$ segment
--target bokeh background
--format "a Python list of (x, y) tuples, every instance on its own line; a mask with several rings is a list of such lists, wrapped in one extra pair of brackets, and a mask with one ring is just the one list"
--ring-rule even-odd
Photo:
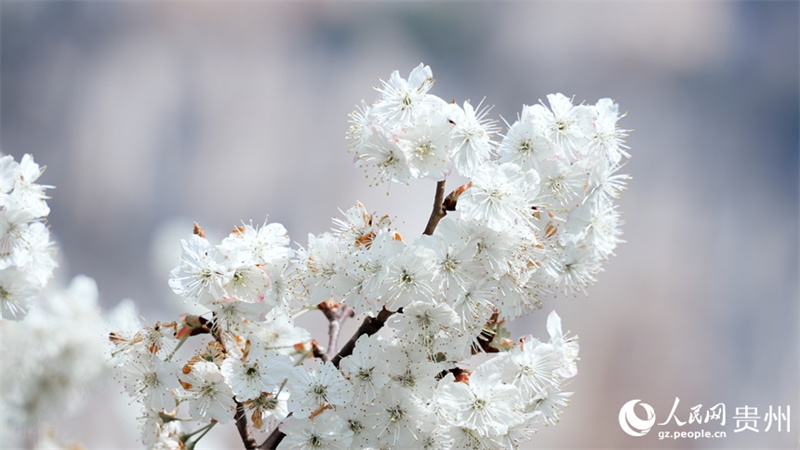
[[(330, 218), (360, 199), (369, 209), (393, 216), (406, 236), (419, 235), (428, 217), (434, 182), (372, 188), (346, 151), (347, 115), (361, 99), (374, 100), (373, 86), (398, 68), (404, 76), (421, 61), (431, 66), (437, 81), (432, 92), (447, 100), (486, 99), (495, 113), (513, 121), (521, 107), (557, 91), (590, 102), (612, 96), (629, 115), (620, 124), (633, 131), (628, 141), (633, 158), (624, 170), (634, 176), (621, 201), (626, 240), (587, 297), (545, 299), (545, 309), (514, 323), (515, 333), (544, 336), (547, 311), (557, 309), (566, 327), (581, 337), (580, 374), (571, 386), (576, 393), (559, 426), (542, 430), (528, 447), (794, 448), (800, 445), (798, 386), (798, 165), (800, 117), (798, 103), (798, 2), (568, 3), (412, 3), (8, 2), (0, 3), (0, 149), (18, 158), (28, 152), (48, 168), (41, 181), (54, 186), (49, 222), (60, 246), (62, 280), (84, 272), (97, 280), (104, 308), (129, 296), (150, 320), (172, 320), (182, 310), (165, 283), (179, 253), (179, 242), (196, 220), (217, 240), (242, 220), (283, 222), (297, 243), (330, 227)], [(135, 420), (119, 387), (112, 382), (94, 387), (83, 409), (56, 426), (57, 436), (96, 448), (140, 448)], [(638, 398), (654, 407), (660, 423), (679, 397), (678, 418), (686, 420), (690, 406), (726, 403), (728, 419), (725, 438), (660, 442), (656, 430), (695, 431), (698, 425), (656, 427), (644, 438), (623, 434), (616, 418), (623, 403)], [(758, 406), (761, 432), (734, 433), (734, 407)], [(791, 432), (764, 431), (767, 407), (791, 406)], [(214, 429), (199, 447), (236, 448), (238, 442), (233, 425)]]

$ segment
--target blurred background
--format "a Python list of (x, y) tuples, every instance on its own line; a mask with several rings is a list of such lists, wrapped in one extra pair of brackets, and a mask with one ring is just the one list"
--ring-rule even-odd
[[(60, 247), (60, 279), (86, 273), (96, 279), (104, 308), (131, 297), (149, 320), (174, 320), (183, 308), (165, 282), (180, 253), (179, 241), (197, 220), (217, 242), (242, 220), (282, 222), (298, 244), (330, 227), (330, 219), (359, 199), (372, 211), (391, 215), (405, 236), (419, 235), (427, 219), (435, 183), (371, 187), (346, 150), (347, 115), (361, 99), (373, 101), (378, 80), (397, 68), (404, 76), (421, 61), (431, 66), (437, 82), (431, 92), (447, 100), (487, 99), (494, 115), (512, 122), (521, 108), (557, 91), (591, 103), (612, 96), (629, 115), (620, 126), (634, 130), (628, 141), (633, 158), (623, 171), (634, 176), (621, 200), (626, 240), (587, 297), (545, 299), (544, 309), (513, 324), (515, 333), (544, 337), (547, 312), (556, 308), (567, 328), (581, 337), (580, 373), (570, 388), (576, 392), (559, 426), (542, 430), (527, 447), (797, 448), (800, 411), (798, 361), (798, 169), (800, 109), (798, 105), (799, 5), (795, 2), (578, 3), (201, 3), (1, 2), (0, 7), (0, 149), (19, 158), (26, 152), (48, 168), (40, 182), (53, 186), (49, 222)], [(57, 436), (96, 448), (139, 448), (137, 425), (120, 386), (110, 382), (93, 389), (83, 409), (56, 426)], [(704, 427), (728, 432), (725, 439), (660, 441), (656, 431), (700, 431), (698, 424), (656, 426), (646, 437), (623, 434), (617, 419), (621, 405), (636, 398), (653, 406), (661, 423), (678, 397), (677, 418), (687, 420), (691, 406), (725, 403), (729, 423)], [(236, 448), (241, 444), (232, 425), (214, 428), (200, 448)], [(760, 432), (735, 432), (735, 407), (758, 407)], [(791, 431), (764, 430), (768, 407), (791, 407)]]

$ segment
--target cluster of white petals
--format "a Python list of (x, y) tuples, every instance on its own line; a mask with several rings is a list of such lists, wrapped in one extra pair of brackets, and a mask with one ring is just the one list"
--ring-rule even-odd
[(512, 289), (517, 296), (524, 290), (558, 289), (568, 292), (582, 291), (594, 281), (596, 274), (621, 241), (621, 221), (614, 202), (625, 185), (626, 175), (617, 173), (629, 156), (624, 141), (628, 131), (618, 128), (619, 113), (617, 104), (605, 97), (593, 105), (577, 104), (562, 94), (547, 95), (547, 104), (524, 105), (517, 121), (509, 125), (504, 135), (500, 134), (495, 122), (486, 118), (488, 107), (476, 113), (469, 101), (460, 106), (428, 93), (433, 83), (431, 68), (420, 63), (405, 80), (396, 72), (376, 90), (381, 94), (372, 105), (363, 104), (351, 117), (350, 136), (358, 164), (381, 181), (407, 182), (414, 178), (445, 179), (453, 173), (470, 179), (471, 185), (458, 197), (459, 228), (486, 227), (500, 234), (493, 239), (510, 242), (522, 241), (539, 250), (508, 248), (496, 259), (506, 267), (493, 267), (491, 277), (498, 280), (510, 274), (519, 289)]
[[(571, 394), (563, 388), (577, 373), (578, 339), (562, 332), (560, 317), (554, 312), (546, 319), (550, 340), (541, 342), (529, 336), (513, 341), (502, 324), (539, 308), (543, 293), (584, 291), (620, 242), (620, 218), (614, 204), (628, 177), (616, 173), (628, 157), (616, 103), (604, 98), (593, 105), (577, 104), (561, 94), (547, 96), (549, 105), (528, 105), (502, 135), (496, 121), (486, 119), (488, 107), (449, 103), (429, 93), (434, 81), (429, 67), (420, 64), (405, 80), (396, 71), (378, 89), (378, 99), (352, 113), (350, 132), (357, 163), (381, 181), (407, 182), (421, 178), (436, 180), (439, 188), (454, 173), (470, 181), (449, 195), (433, 228), (411, 242), (401, 237), (386, 216), (377, 216), (358, 203), (343, 213), (329, 232), (308, 236), (307, 244), (294, 250), (281, 224), (241, 225), (217, 245), (208, 241), (200, 228), (181, 242), (182, 255), (168, 282), (175, 293), (207, 308), (205, 313), (168, 324), (123, 327), (111, 337), (124, 386), (144, 408), (143, 442), (153, 448), (180, 435), (174, 419), (188, 416), (198, 422), (224, 423), (235, 419), (240, 427), (250, 419), (256, 428), (279, 433), (280, 448), (515, 448), (529, 439), (541, 425), (556, 423)], [(331, 322), (329, 349), (323, 349), (293, 318), (311, 309), (320, 309)], [(337, 352), (338, 325), (351, 314), (363, 318), (362, 331)], [(188, 336), (206, 335), (207, 342), (178, 364), (176, 353)], [(469, 371), (475, 354), (485, 354), (487, 360)]]
[(370, 170), (375, 170), (378, 180), (389, 180), (406, 183), (413, 178), (443, 179), (455, 167), (460, 174), (471, 175), (491, 156), (492, 148), (496, 145), (493, 139), (498, 130), (496, 122), (486, 118), (489, 108), (481, 108), (480, 104), (477, 111), (469, 102), (465, 102), (463, 109), (455, 103), (447, 103), (439, 97), (428, 93), (433, 84), (432, 69), (421, 64), (410, 73), (408, 80), (403, 79), (396, 70), (392, 73), (389, 80), (376, 89), (381, 95), (373, 105), (364, 105), (351, 115), (350, 137), (355, 140), (354, 148), (359, 164)]
[(50, 211), (46, 201), (48, 199), (45, 190), (52, 187), (35, 183), (44, 169), (34, 162), (33, 157), (26, 153), (18, 163), (11, 155), (0, 154), (0, 309), (2, 319), (19, 320), (25, 316), (35, 300), (50, 280), (56, 265), (53, 255), (55, 252), (45, 220)]
[[(289, 247), (289, 239), (283, 226), (278, 224), (266, 224), (260, 227), (247, 224), (238, 227), (217, 245), (212, 245), (199, 229), (181, 242), (182, 254), (180, 264), (171, 272), (169, 282), (173, 290), (187, 300), (206, 307), (207, 313), (196, 316), (184, 316), (181, 321), (143, 326), (132, 310), (119, 318), (119, 326), (111, 335), (115, 365), (119, 368), (117, 375), (129, 394), (143, 408), (142, 440), (150, 448), (177, 442), (184, 432), (178, 419), (187, 416), (199, 422), (225, 423), (231, 421), (238, 405), (247, 410), (255, 425), (261, 429), (266, 424), (276, 424), (288, 416), (288, 390), (285, 385), (295, 363), (302, 360), (309, 353), (310, 334), (302, 328), (295, 327), (287, 306), (289, 293), (286, 282), (293, 252)], [(212, 335), (212, 339), (180, 363), (176, 353), (185, 340), (196, 334)]]
[(2, 341), (0, 379), (3, 416), (15, 426), (30, 427), (46, 422), (54, 423), (81, 403), (83, 392), (109, 368), (104, 354), (105, 344), (103, 336), (105, 322), (100, 311), (97, 288), (93, 279), (83, 276), (75, 277), (67, 289), (47, 291), (39, 302), (34, 304), (25, 320), (14, 322), (8, 321), (0, 323), (0, 341)]
[[(55, 441), (55, 437), (36, 431), (46, 429), (82, 404), (85, 392), (109, 369), (105, 348), (106, 320), (99, 307), (97, 286), (90, 277), (76, 276), (67, 289), (48, 286), (53, 277), (56, 249), (51, 239), (46, 219), (50, 211), (45, 190), (53, 187), (36, 183), (45, 169), (35, 163), (32, 155), (26, 154), (18, 162), (10, 155), (0, 154), (0, 311), (4, 320), (0, 320), (0, 412), (5, 430), (4, 444), (14, 446), (13, 440), (38, 434), (39, 445), (46, 445), (48, 439)], [(14, 433), (8, 425), (24, 434)]]

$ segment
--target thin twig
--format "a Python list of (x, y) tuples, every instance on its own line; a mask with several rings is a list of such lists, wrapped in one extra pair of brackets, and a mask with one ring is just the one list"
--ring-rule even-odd
[(190, 442), (184, 441), (184, 445), (186, 450), (194, 450), (196, 445), (218, 422), (214, 421), (209, 424), (191, 433), (193, 436), (195, 433), (202, 432), (199, 436)]
[(245, 411), (242, 402), (236, 401), (236, 409), (235, 416), (236, 426), (246, 450), (257, 450), (258, 445), (250, 431)]
[(377, 317), (367, 317), (362, 323), (356, 332), (331, 361), (337, 369), (341, 360), (345, 357), (351, 355), (355, 347), (356, 341), (364, 334), (371, 336), (381, 329), (386, 321), (394, 312), (388, 310), (384, 308), (380, 312)]
[(354, 316), (354, 311), (346, 305), (342, 305), (332, 299), (320, 303), (317, 307), (329, 321), (329, 339), (327, 349), (322, 356), (323, 361), (327, 362), (335, 356), (338, 350), (338, 343), (341, 327), (344, 321), (348, 318)]
[(342, 309), (339, 304), (333, 298), (319, 304), (318, 308), (329, 321), (329, 338), (327, 348), (323, 356), (323, 360), (326, 361), (330, 360), (335, 354), (338, 341), (341, 324), (340, 320), (342, 313)]
[(329, 322), (329, 343), (326, 355), (328, 360), (332, 359), (338, 352), (338, 342), (342, 324), (350, 317), (355, 315), (354, 311), (346, 305), (339, 307), (337, 313), (337, 317)]
[(326, 353), (326, 355), (329, 359), (335, 354), (341, 325), (338, 320), (331, 320), (329, 323), (329, 341)]
[(447, 213), (445, 210), (443, 205), (445, 192), (445, 186), (446, 180), (442, 180), (437, 182), (436, 190), (433, 207), (430, 217), (423, 234), (428, 235), (432, 235), (438, 223)]

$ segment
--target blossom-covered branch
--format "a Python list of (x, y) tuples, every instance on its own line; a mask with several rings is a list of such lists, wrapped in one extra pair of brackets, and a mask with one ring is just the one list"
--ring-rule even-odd
[(25, 317), (32, 303), (51, 279), (56, 265), (53, 255), (55, 253), (48, 229), (44, 222), (50, 211), (45, 190), (53, 187), (36, 183), (44, 169), (34, 162), (33, 156), (25, 154), (18, 163), (11, 155), (0, 155), (0, 310), (3, 319), (18, 320)]
[[(543, 293), (584, 291), (621, 241), (621, 222), (615, 204), (628, 176), (616, 174), (628, 157), (616, 103), (604, 98), (593, 104), (577, 104), (562, 94), (547, 95), (547, 104), (524, 105), (518, 120), (501, 130), (482, 105), (448, 103), (429, 92), (433, 85), (432, 69), (421, 64), (405, 79), (396, 71), (376, 89), (380, 95), (372, 104), (363, 103), (351, 116), (349, 135), (357, 164), (378, 182), (437, 181), (433, 207), (423, 235), (408, 242), (385, 215), (375, 214), (359, 203), (344, 212), (329, 232), (309, 235), (306, 246), (291, 249), (287, 231), (279, 223), (243, 224), (217, 244), (196, 231), (181, 242), (181, 263), (170, 273), (170, 287), (189, 302), (200, 304), (207, 312), (171, 323), (134, 328), (114, 334), (115, 352), (123, 383), (144, 410), (142, 437), (147, 446), (185, 445), (185, 437), (209, 431), (202, 424), (235, 421), (245, 448), (388, 448), (517, 448), (542, 425), (556, 423), (571, 394), (564, 387), (577, 372), (578, 338), (563, 332), (560, 317), (552, 311), (545, 322), (549, 338), (543, 342), (529, 336), (513, 340), (503, 324), (540, 308)], [(310, 333), (294, 324), (297, 314), (320, 309), (329, 322), (328, 349), (321, 349)], [(337, 352), (340, 323), (352, 313), (363, 320), (355, 335)], [(445, 181), (455, 174), (470, 180), (446, 196)], [(205, 340), (199, 350), (185, 355), (178, 351), (186, 339)], [(188, 434), (176, 423), (191, 417), (201, 427)], [(258, 446), (249, 426), (272, 433)], [(478, 365), (470, 357), (486, 352), (488, 360)]]

